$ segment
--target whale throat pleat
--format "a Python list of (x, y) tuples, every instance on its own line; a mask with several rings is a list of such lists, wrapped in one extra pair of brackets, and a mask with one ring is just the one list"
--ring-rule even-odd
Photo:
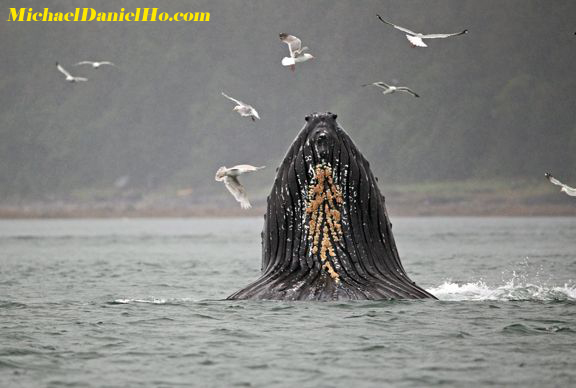
[(414, 299), (434, 297), (411, 281), (401, 264), (382, 195), (366, 160), (343, 129), (337, 125), (334, 114), (312, 114), (289, 149), (280, 166), (269, 197), (262, 236), (262, 273), (259, 279), (230, 296), (229, 299), (324, 300), (375, 299)]

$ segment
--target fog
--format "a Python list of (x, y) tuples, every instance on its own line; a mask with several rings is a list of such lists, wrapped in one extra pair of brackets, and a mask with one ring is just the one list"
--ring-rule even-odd
[[(263, 204), (273, 181), (276, 167), (311, 111), (332, 111), (369, 161), (384, 190), (389, 185), (471, 180), (542, 180), (546, 170), (576, 184), (576, 35), (576, 3), (571, 1), (223, 1), (114, 1), (4, 1), (0, 29), (0, 202), (107, 197), (124, 190), (140, 201), (143, 195), (166, 196), (190, 188), (187, 200), (196, 203), (231, 203), (231, 197), (213, 175), (219, 166), (244, 163), (269, 166), (244, 180), (256, 204)], [(210, 12), (210, 22), (6, 22), (10, 6), (67, 12), (83, 6), (107, 12), (157, 6), (161, 12)], [(416, 31), (435, 33), (469, 30), (468, 35), (430, 41), (428, 48), (412, 48), (403, 33), (380, 22), (375, 14)], [(299, 65), (294, 73), (279, 63), (289, 51), (277, 36), (281, 31), (297, 35), (316, 58)], [(219, 94), (223, 91), (256, 107), (262, 120), (253, 122), (232, 112), (233, 104)], [(420, 94), (421, 98), (399, 93), (383, 96), (377, 88), (361, 88), (360, 84), (382, 81), (408, 86)], [(86, 83), (68, 84), (53, 65), (57, 60), (74, 74), (89, 78)], [(119, 66), (97, 69), (71, 66), (81, 60), (111, 60)]]

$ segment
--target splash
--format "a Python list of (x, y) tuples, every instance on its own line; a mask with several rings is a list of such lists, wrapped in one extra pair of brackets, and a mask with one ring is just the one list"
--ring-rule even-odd
[(464, 283), (448, 280), (437, 287), (428, 290), (436, 295), (440, 300), (455, 301), (469, 300), (474, 301), (543, 301), (547, 302), (556, 301), (576, 301), (576, 284), (570, 280), (562, 286), (554, 285), (553, 278), (550, 271), (546, 270), (542, 265), (531, 262), (530, 257), (525, 257), (522, 261), (516, 264), (514, 269), (504, 269), (501, 274), (501, 285), (489, 285), (486, 281), (482, 280)]
[(540, 284), (533, 284), (529, 282), (519, 282), (514, 278), (501, 285), (492, 287), (483, 281), (479, 281), (466, 283), (462, 283), (447, 281), (437, 287), (426, 290), (433, 294), (441, 300), (450, 301), (492, 301), (576, 301), (576, 287), (570, 283), (563, 286), (548, 286)]
[(110, 304), (127, 304), (138, 303), (159, 304), (165, 304), (167, 303), (167, 299), (155, 298), (143, 299), (139, 299), (124, 298), (120, 299), (116, 299)]
[(111, 302), (107, 302), (110, 304), (144, 304), (165, 305), (176, 305), (181, 304), (186, 302), (195, 301), (191, 298), (157, 298), (152, 297), (148, 298), (124, 298), (116, 299)]

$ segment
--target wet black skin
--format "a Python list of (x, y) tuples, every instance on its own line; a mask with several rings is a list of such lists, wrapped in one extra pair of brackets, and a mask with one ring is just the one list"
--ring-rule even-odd
[[(279, 168), (269, 197), (262, 236), (263, 257), (261, 278), (232, 295), (227, 299), (318, 300), (362, 300), (421, 299), (434, 297), (414, 283), (407, 275), (400, 261), (384, 201), (368, 163), (347, 134), (336, 122), (337, 116), (328, 112), (312, 114), (306, 117), (306, 124), (292, 144)], [(315, 168), (319, 165), (330, 166), (334, 182), (341, 191), (343, 200), (337, 207), (341, 216), (341, 239), (329, 238), (334, 250), (334, 256), (329, 256), (324, 262), (313, 253), (309, 227), (310, 217), (305, 210), (310, 202), (309, 190), (315, 183)], [(338, 276), (332, 276), (322, 264), (329, 263)]]

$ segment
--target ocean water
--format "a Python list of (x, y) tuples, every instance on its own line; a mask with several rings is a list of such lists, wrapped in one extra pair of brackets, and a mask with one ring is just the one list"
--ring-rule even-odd
[(225, 297), (258, 277), (260, 262), (260, 233), (263, 219), (45, 220), (0, 221), (0, 387), (383, 387), (477, 386), (558, 387), (576, 386), (576, 218), (395, 218), (393, 230), (403, 263), (411, 278), (438, 297), (440, 301), (382, 301), (337, 303), (225, 301)]

